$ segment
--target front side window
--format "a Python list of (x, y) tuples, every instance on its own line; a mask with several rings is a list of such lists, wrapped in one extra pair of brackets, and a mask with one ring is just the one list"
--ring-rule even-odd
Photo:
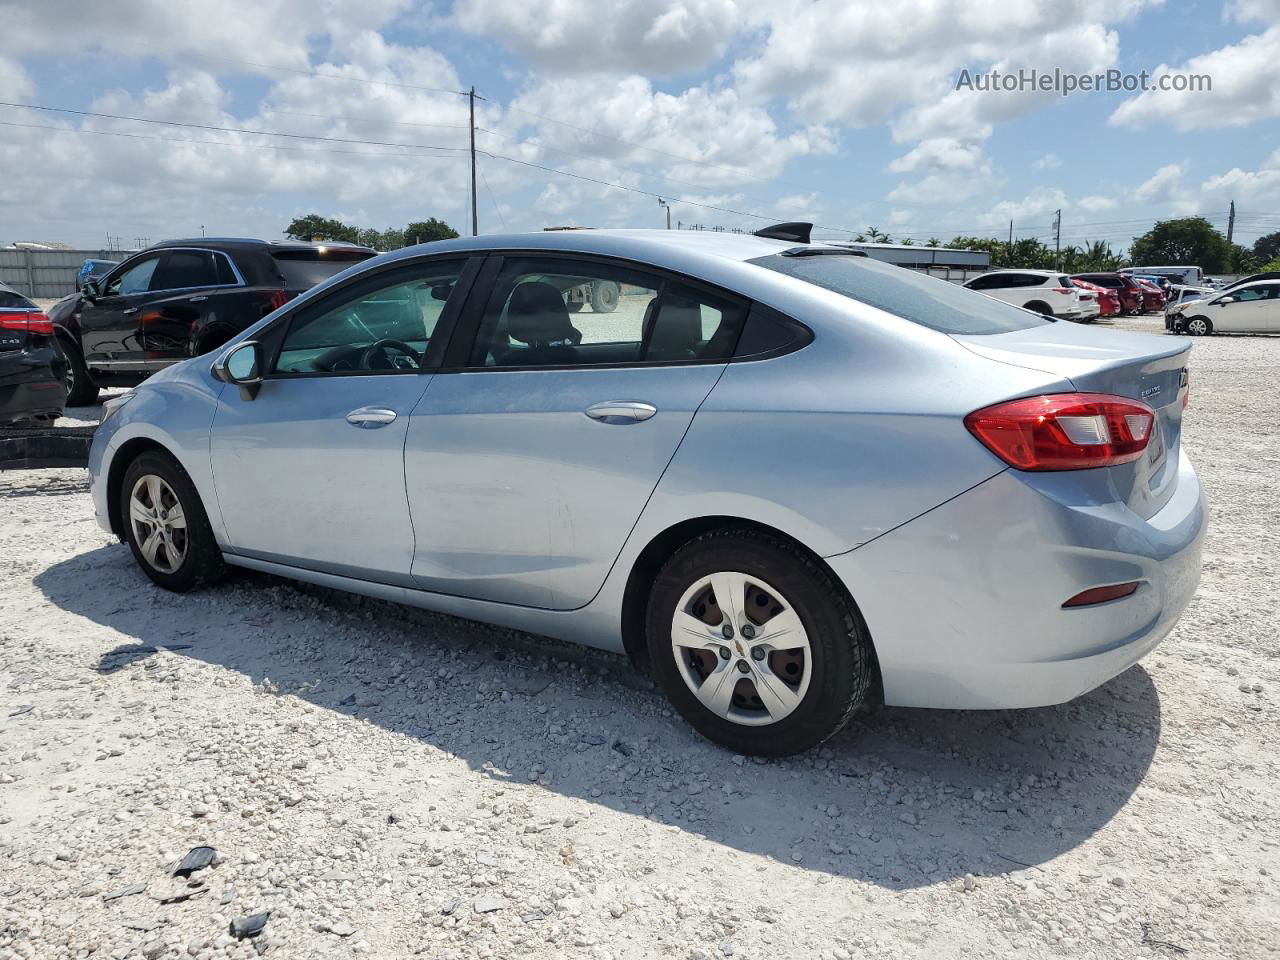
[(136, 263), (111, 280), (104, 291), (104, 295), (128, 295), (144, 292), (149, 289), (160, 259), (160, 255), (154, 255)]
[(921, 325), (948, 334), (994, 334), (1037, 327), (1054, 321), (955, 284), (908, 269), (866, 258), (840, 257), (791, 257), (774, 254), (747, 262), (815, 285)]
[(1269, 285), (1247, 288), (1238, 291), (1233, 295), (1236, 302), (1247, 302), (1267, 299), (1274, 288)]
[(392, 276), (376, 278), (308, 305), (293, 316), (273, 369), (276, 374), (298, 374), (373, 372), (380, 373), (417, 371), (422, 365), (426, 349), (466, 262), (449, 261), (414, 265), (409, 271), (399, 270)]
[(732, 299), (637, 269), (594, 262), (554, 258), (509, 258), (503, 265), (488, 301), (468, 364), (473, 367), (591, 366), (609, 364), (693, 362), (728, 358), (741, 327), (743, 309)]

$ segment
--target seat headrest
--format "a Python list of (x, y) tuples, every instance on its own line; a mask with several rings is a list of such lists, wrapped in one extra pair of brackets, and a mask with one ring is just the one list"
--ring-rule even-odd
[(511, 295), (507, 312), (507, 325), (509, 337), (517, 341), (528, 345), (575, 344), (581, 341), (581, 333), (572, 325), (562, 294), (553, 285), (543, 282), (530, 282), (517, 285)]
[(702, 340), (702, 320), (700, 306), (695, 302), (676, 296), (668, 296), (659, 307), (655, 316), (646, 317), (649, 327), (647, 360), (683, 360), (695, 357)]

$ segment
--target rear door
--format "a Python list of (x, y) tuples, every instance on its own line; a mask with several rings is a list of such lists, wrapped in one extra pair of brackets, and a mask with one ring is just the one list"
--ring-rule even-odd
[(145, 358), (155, 370), (194, 354), (195, 344), (209, 324), (211, 314), (216, 314), (219, 305), (228, 292), (241, 290), (245, 285), (226, 254), (219, 251), (192, 249), (169, 249), (163, 256), (151, 286), (152, 297), (137, 314), (139, 342)]
[[(523, 255), (489, 260), (445, 363), (410, 420), (404, 467), (416, 539), (412, 574), (421, 587), (438, 592), (542, 608), (569, 609), (585, 605), (596, 594), (699, 407), (721, 375), (739, 334), (746, 305), (717, 291), (622, 262)], [(587, 297), (586, 290), (603, 290), (610, 296)]]

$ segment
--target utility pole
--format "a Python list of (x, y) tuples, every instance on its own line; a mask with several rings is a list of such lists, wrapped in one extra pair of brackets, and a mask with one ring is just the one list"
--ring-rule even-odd
[(470, 122), (470, 172), (472, 236), (478, 236), (477, 188), (476, 177), (475, 119), (475, 107), (476, 93), (473, 85), (469, 92)]
[(1061, 270), (1060, 247), (1061, 219), (1061, 209), (1057, 209), (1055, 220), (1055, 270)]
[(1229, 245), (1232, 243), (1235, 217), (1235, 208), (1234, 201), (1230, 201), (1226, 238)]
[(658, 198), (658, 206), (665, 208), (666, 216), (666, 229), (671, 231), (671, 211), (669, 203), (665, 200), (661, 198)]

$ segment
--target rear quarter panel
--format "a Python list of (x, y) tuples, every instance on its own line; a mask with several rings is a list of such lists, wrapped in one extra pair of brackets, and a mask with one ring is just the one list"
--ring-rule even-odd
[(1006, 467), (970, 435), (962, 421), (969, 412), (1002, 399), (1068, 387), (1060, 378), (975, 357), (944, 334), (810, 286), (804, 303), (770, 304), (810, 324), (816, 337), (807, 347), (776, 359), (731, 363), (697, 414), (642, 519), (641, 537), (693, 517), (727, 515), (761, 522), (790, 534), (823, 557), (843, 553), (873, 539), (1002, 471)]

